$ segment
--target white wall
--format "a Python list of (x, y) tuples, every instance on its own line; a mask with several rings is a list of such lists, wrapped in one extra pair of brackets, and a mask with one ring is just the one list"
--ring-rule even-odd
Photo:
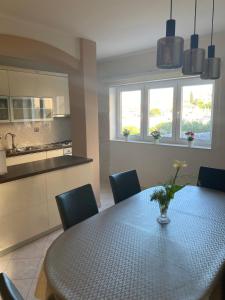
[[(222, 57), (222, 74), (221, 79), (216, 81), (216, 92), (214, 114), (214, 134), (212, 150), (170, 146), (148, 144), (146, 143), (138, 143), (132, 142), (128, 143), (117, 141), (109, 141), (109, 129), (107, 125), (109, 121), (108, 88), (111, 84), (122, 82), (132, 82), (174, 76), (172, 70), (171, 73), (159, 72), (156, 68), (155, 64), (156, 60), (156, 53), (155, 49), (106, 60), (99, 63), (98, 67), (100, 87), (99, 92), (100, 122), (100, 142), (101, 174), (102, 180), (107, 180), (108, 174), (135, 168), (138, 172), (142, 186), (149, 186), (160, 182), (170, 177), (173, 171), (172, 166), (173, 159), (186, 160), (188, 164), (188, 168), (184, 172), (189, 175), (188, 182), (195, 182), (199, 167), (202, 165), (221, 168), (225, 168), (225, 72), (225, 68), (224, 64), (225, 60), (225, 33), (215, 34), (216, 55)], [(207, 48), (209, 41), (209, 37), (202, 37), (200, 46)], [(187, 48), (190, 41), (186, 41)]]
[(79, 53), (79, 39), (71, 35), (55, 29), (47, 27), (42, 25), (29, 22), (25, 22), (16, 18), (0, 15), (0, 34), (8, 34), (15, 35), (23, 37), (30, 38), (47, 43), (60, 49), (79, 59), (80, 54)]

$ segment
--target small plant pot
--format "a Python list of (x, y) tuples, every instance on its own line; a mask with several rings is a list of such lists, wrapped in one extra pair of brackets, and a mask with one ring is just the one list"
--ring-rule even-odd
[(191, 147), (189, 148), (193, 147), (194, 141), (195, 140), (190, 141), (189, 139), (188, 142), (188, 147)]
[(128, 140), (129, 136), (124, 136), (125, 141), (128, 142)]
[(161, 140), (157, 139), (154, 138), (154, 144), (159, 144), (159, 141)]

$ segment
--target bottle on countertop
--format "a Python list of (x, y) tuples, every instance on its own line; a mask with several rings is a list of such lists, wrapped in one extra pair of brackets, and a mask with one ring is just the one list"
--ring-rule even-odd
[(6, 153), (2, 143), (2, 136), (0, 136), (0, 175), (3, 175), (7, 173), (6, 155)]

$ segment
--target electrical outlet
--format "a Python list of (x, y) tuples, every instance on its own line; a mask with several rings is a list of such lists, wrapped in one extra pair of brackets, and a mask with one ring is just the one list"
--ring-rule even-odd
[(34, 127), (34, 132), (39, 132), (40, 128), (38, 127)]

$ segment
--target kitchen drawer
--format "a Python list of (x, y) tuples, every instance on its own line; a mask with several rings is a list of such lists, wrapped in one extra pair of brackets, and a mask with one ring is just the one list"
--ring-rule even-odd
[(31, 162), (46, 159), (46, 152), (44, 151), (45, 152), (40, 152), (36, 153), (21, 155), (12, 157), (8, 157), (7, 160), (7, 166), (16, 165)]
[(51, 150), (46, 152), (47, 153), (46, 157), (49, 158), (57, 157), (65, 155), (64, 154), (63, 149), (59, 149), (55, 150)]

